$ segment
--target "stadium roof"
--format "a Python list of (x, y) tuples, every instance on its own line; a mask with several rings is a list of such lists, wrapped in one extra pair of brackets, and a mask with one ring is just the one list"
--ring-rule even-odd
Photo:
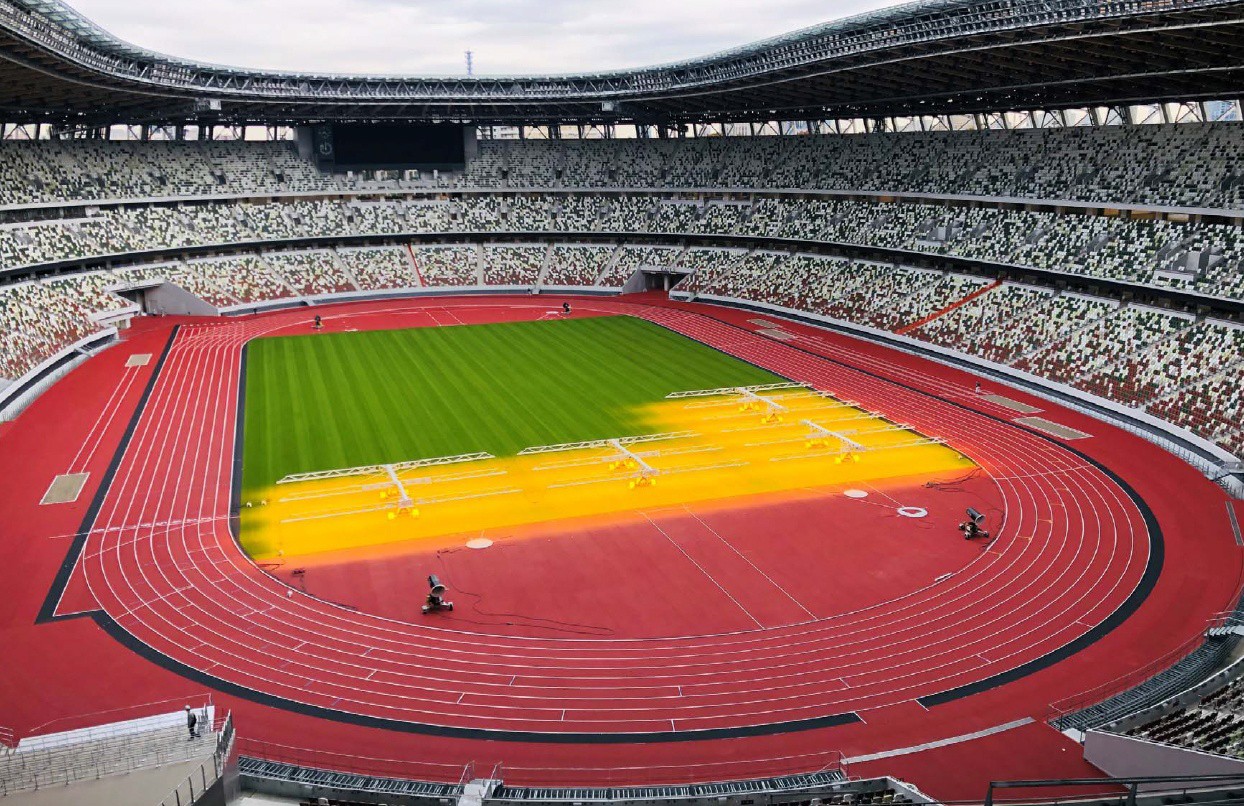
[(912, 3), (817, 26), (701, 58), (633, 70), (567, 75), (453, 77), (377, 76), (279, 72), (206, 64), (164, 55), (120, 41), (58, 0), (0, 0), (0, 117), (8, 122), (111, 123), (291, 123), (338, 119), (459, 120), (478, 122), (644, 122), (789, 120), (1051, 108), (1236, 97), (1244, 93), (1244, 0), (935, 0)]

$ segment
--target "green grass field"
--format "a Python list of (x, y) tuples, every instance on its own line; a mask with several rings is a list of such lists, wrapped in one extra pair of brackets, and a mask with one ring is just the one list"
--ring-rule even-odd
[(622, 316), (255, 339), (247, 348), (243, 497), (263, 489), (287, 474), (482, 451), (511, 456), (524, 447), (653, 432), (634, 412), (674, 391), (777, 382), (776, 376), (645, 321)]

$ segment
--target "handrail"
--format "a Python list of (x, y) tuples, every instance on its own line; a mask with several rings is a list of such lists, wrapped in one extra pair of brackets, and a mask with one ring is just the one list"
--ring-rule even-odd
[[(210, 760), (211, 770), (209, 779), (208, 762), (201, 764), (198, 769), (191, 773), (184, 779), (160, 802), (159, 806), (190, 806), (224, 775), (229, 765), (236, 737), (231, 713), (223, 719), (216, 740), (216, 747)], [(181, 792), (187, 792), (187, 798), (183, 800)], [(196, 792), (196, 778), (200, 784)]]
[(1150, 680), (1188, 658), (1205, 644), (1210, 629), (1240, 622), (1234, 611), (1223, 611), (1209, 618), (1204, 632), (1187, 640), (1172, 650), (1136, 669), (1113, 679), (1050, 704), (1047, 721), (1054, 722), (1062, 718), (1105, 702)]

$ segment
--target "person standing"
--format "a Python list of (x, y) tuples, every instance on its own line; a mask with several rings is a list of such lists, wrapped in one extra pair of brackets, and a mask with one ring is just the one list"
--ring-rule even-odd
[(185, 707), (187, 726), (190, 740), (198, 737), (197, 729), (198, 717), (188, 704)]

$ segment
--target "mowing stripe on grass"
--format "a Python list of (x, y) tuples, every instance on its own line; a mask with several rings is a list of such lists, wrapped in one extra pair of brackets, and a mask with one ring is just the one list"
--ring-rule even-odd
[(673, 391), (775, 382), (778, 377), (646, 321), (621, 316), (580, 319), (265, 338), (248, 346), (243, 493), (265, 488), (286, 474), (479, 451), (512, 456), (524, 447), (653, 432), (653, 427), (638, 415), (639, 408)]

